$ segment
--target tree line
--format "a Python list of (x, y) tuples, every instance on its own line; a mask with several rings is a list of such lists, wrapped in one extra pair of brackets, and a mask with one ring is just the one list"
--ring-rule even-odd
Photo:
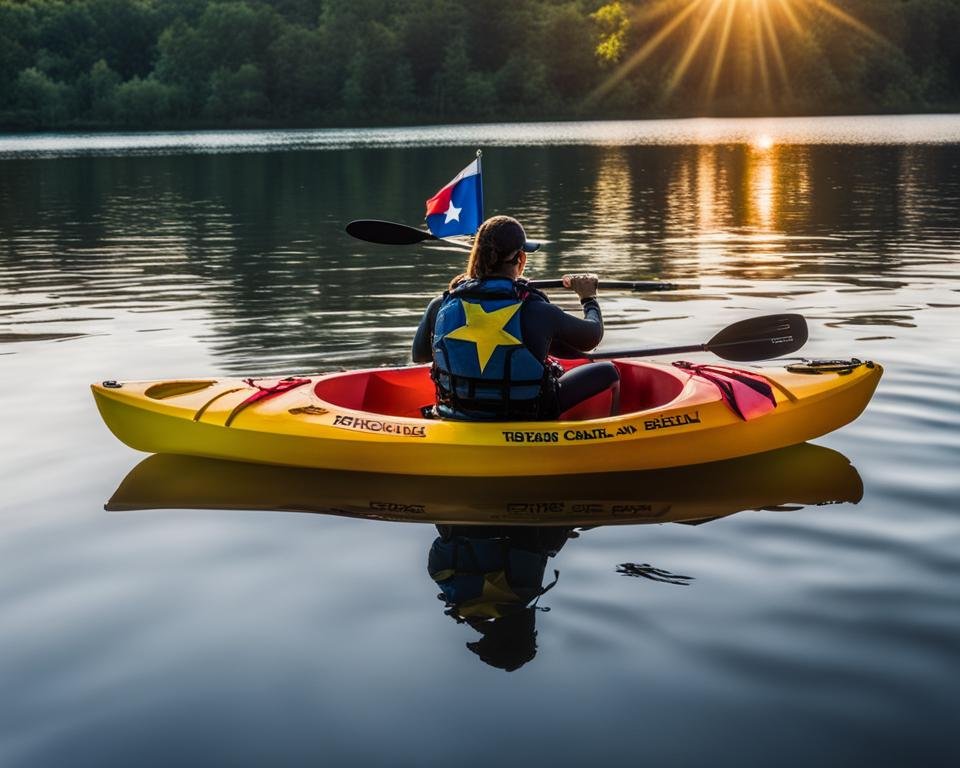
[(435, 121), (866, 112), (955, 109), (960, 103), (960, 0), (779, 0), (775, 3), (738, 0), (257, 0), (0, 0), (0, 126), (13, 129), (379, 124)]

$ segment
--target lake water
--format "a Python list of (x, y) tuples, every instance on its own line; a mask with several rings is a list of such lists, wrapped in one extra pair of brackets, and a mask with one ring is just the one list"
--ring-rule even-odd
[[(0, 137), (0, 404), (0, 766), (248, 765), (435, 765), (639, 763), (662, 765), (957, 765), (960, 668), (960, 116), (517, 125), (384, 130)], [(332, 515), (269, 511), (270, 507), (323, 509), (346, 497), (380, 493), (346, 477), (148, 460), (117, 442), (101, 423), (87, 386), (97, 380), (318, 371), (404, 363), (422, 308), (462, 267), (464, 252), (449, 246), (389, 248), (351, 240), (342, 226), (354, 217), (422, 222), (423, 202), (468, 162), (482, 146), (487, 213), (512, 212), (546, 245), (528, 265), (536, 278), (589, 268), (610, 279), (671, 279), (687, 287), (661, 294), (602, 293), (607, 348), (701, 342), (735, 319), (782, 311), (803, 313), (811, 327), (806, 356), (876, 359), (886, 370), (874, 400), (858, 421), (799, 450), (725, 468), (606, 482), (597, 477), (556, 484), (555, 496), (662, 501), (678, 522), (593, 527), (565, 540), (566, 530), (526, 531), (525, 549), (552, 550), (541, 583), (559, 582), (505, 632), (485, 634), (446, 615), (426, 566), (435, 526)], [(469, 510), (478, 486), (433, 487), (412, 487)], [(190, 494), (173, 488), (193, 476)]]

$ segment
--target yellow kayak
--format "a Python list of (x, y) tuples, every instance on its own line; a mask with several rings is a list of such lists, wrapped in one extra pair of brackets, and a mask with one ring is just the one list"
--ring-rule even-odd
[(150, 455), (131, 470), (105, 506), (107, 510), (186, 509), (267, 510), (323, 513), (378, 520), (440, 524), (584, 526), (704, 521), (750, 509), (777, 509), (860, 501), (863, 489), (861, 478), (845, 456), (828, 448), (807, 443), (752, 456), (694, 466), (638, 472), (562, 477), (499, 478), (495, 483), (483, 478), (420, 477), (261, 465), (184, 456)]
[[(857, 361), (803, 364), (782, 368), (679, 367), (667, 363), (615, 360), (621, 375), (620, 412), (614, 415), (591, 414), (589, 401), (573, 418), (549, 422), (469, 422), (424, 418), (424, 411), (435, 399), (428, 366), (371, 369), (288, 379), (214, 379), (126, 382), (109, 381), (91, 386), (106, 426), (124, 443), (144, 452), (174, 454), (313, 468), (427, 476), (533, 476), (636, 471), (697, 464), (753, 454), (804, 442), (843, 426), (859, 416), (869, 401), (883, 372), (879, 365)], [(768, 386), (770, 405), (764, 412), (743, 415), (725, 391), (730, 380), (747, 377)]]

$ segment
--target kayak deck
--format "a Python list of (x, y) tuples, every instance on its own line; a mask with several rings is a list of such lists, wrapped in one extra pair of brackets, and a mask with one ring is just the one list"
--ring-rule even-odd
[(419, 475), (474, 476), (559, 475), (642, 470), (702, 463), (752, 454), (807, 441), (836, 429), (857, 417), (869, 401), (883, 371), (879, 365), (861, 363), (841, 372), (797, 373), (781, 368), (749, 369), (770, 383), (777, 406), (765, 415), (744, 421), (723, 402), (716, 386), (701, 377), (665, 363), (615, 360), (621, 375), (621, 412), (610, 417), (599, 400), (586, 402), (557, 422), (466, 422), (422, 418), (421, 407), (433, 404), (434, 392), (427, 366), (376, 369), (285, 380), (206, 379), (94, 384), (92, 390), (105, 423), (121, 441), (138, 450), (314, 468)]

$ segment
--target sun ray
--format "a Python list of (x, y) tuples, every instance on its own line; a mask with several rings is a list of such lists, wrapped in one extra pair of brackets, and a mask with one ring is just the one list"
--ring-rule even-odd
[(634, 69), (650, 56), (670, 35), (678, 27), (700, 6), (703, 0), (691, 0), (687, 6), (655, 34), (635, 53), (625, 62), (616, 69), (610, 76), (593, 91), (588, 98), (588, 102), (596, 101), (606, 95), (614, 88)]
[(770, 13), (768, 4), (764, 3), (761, 6), (761, 15), (780, 78), (781, 85), (789, 91), (790, 85), (786, 66), (777, 34)]
[(813, 0), (786, 0), (785, 1), (791, 3), (794, 10), (801, 19), (801, 23), (810, 19), (813, 15)]
[(888, 46), (892, 45), (886, 38), (861, 21), (856, 18), (847, 12), (841, 9), (828, 0), (810, 0), (810, 2), (873, 41)]
[(676, 6), (686, 4), (690, 0), (660, 0), (657, 2), (651, 3), (633, 12), (632, 20), (635, 25), (643, 25), (651, 22), (661, 16), (674, 12)]
[(798, 19), (793, 7), (792, 0), (777, 0), (778, 3), (791, 25), (795, 33), (799, 35), (803, 34), (803, 29)]
[(711, 21), (724, 0), (713, 0), (694, 37), (687, 46), (684, 54), (665, 86), (664, 95), (669, 96), (675, 89), (684, 75), (710, 27)]
[(771, 94), (770, 81), (762, 30), (760, 21), (759, 0), (753, 0), (753, 13), (751, 14), (752, 28), (752, 33), (756, 44), (757, 56), (765, 99), (768, 105), (771, 101)]
[[(630, 18), (633, 44), (624, 61), (616, 65), (585, 99), (585, 106), (592, 106), (610, 94), (634, 72), (642, 68), (647, 79), (661, 75), (659, 91), (654, 88), (648, 98), (667, 99), (698, 72), (700, 77), (699, 92), (705, 97), (708, 110), (719, 92), (725, 106), (730, 98), (751, 106), (753, 110), (767, 110), (778, 104), (788, 103), (791, 90), (791, 67), (797, 54), (791, 43), (805, 40), (815, 49), (820, 36), (816, 27), (823, 23), (845, 26), (848, 38), (860, 37), (876, 44), (892, 46), (887, 39), (832, 0), (649, 0), (635, 5)], [(780, 97), (781, 93), (789, 98), (785, 103)]]
[(728, 43), (736, 4), (731, 2), (727, 6), (727, 12), (724, 20), (719, 43), (714, 58), (707, 89), (707, 98), (708, 102), (712, 100), (724, 59), (726, 50)]

